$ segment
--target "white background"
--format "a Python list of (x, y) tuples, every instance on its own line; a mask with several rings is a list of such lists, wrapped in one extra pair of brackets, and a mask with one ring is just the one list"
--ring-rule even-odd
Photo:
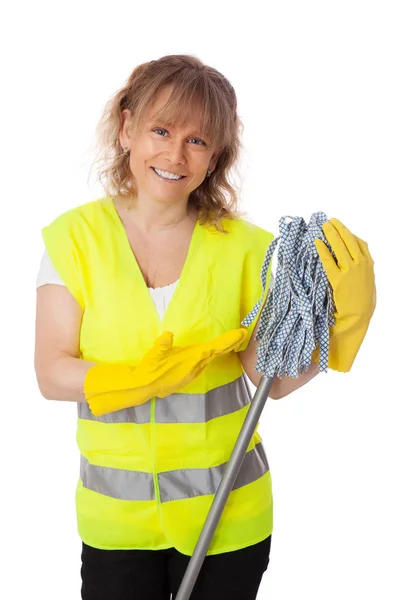
[(8, 600), (26, 598), (73, 600), (80, 598), (81, 543), (76, 530), (74, 495), (79, 469), (79, 455), (75, 441), (76, 403), (47, 401), (39, 394), (33, 364), (36, 292), (35, 281), (43, 249), (40, 229), (66, 210), (104, 195), (100, 185), (88, 180), (95, 126), (107, 101), (138, 64), (169, 54), (191, 53), (223, 73), (235, 87), (245, 128), (240, 208), (248, 211), (249, 219), (277, 235), (281, 215), (301, 216), (308, 221), (317, 209), (341, 220), (352, 232), (367, 241), (376, 266), (377, 307), (364, 342), (350, 373), (322, 372), (307, 385), (280, 401), (267, 400), (260, 427), (271, 470), (274, 496), (274, 524), (270, 562), (257, 596), (261, 600), (399, 599), (400, 595), (399, 570), (399, 394), (398, 390), (399, 350), (398, 276), (400, 119), (399, 60), (400, 56), (398, 2), (339, 0), (332, 2), (143, 2), (19, 2), (2, 8), (1, 183), (2, 370), (1, 511), (2, 574), (0, 580), (0, 597)]

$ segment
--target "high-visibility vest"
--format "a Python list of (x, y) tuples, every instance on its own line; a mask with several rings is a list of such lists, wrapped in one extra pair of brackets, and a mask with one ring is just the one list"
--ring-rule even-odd
[[(197, 378), (179, 391), (163, 398), (155, 397), (141, 405), (95, 417), (86, 402), (77, 403), (78, 414), (76, 438), (81, 457), (80, 472), (75, 495), (78, 532), (85, 544), (101, 549), (159, 549), (174, 547), (183, 554), (192, 555), (223, 473), (232, 452), (252, 399), (238, 352), (232, 351), (214, 359)], [(174, 345), (183, 346), (208, 341), (227, 331), (238, 328), (262, 295), (261, 268), (273, 234), (243, 219), (222, 219), (226, 234), (218, 232), (213, 225), (196, 223), (186, 260), (177, 286), (163, 318), (159, 316), (129, 243), (124, 227), (111, 197), (107, 196), (68, 210), (41, 230), (49, 256), (64, 283), (83, 309), (80, 337), (80, 358), (90, 361), (137, 365), (163, 330), (174, 332)], [(259, 542), (268, 537), (273, 530), (273, 506), (271, 474), (260, 436), (256, 428), (208, 551), (208, 555), (237, 550)], [(257, 320), (257, 314), (240, 349), (246, 349)], [(267, 295), (270, 277), (268, 273), (263, 301)]]

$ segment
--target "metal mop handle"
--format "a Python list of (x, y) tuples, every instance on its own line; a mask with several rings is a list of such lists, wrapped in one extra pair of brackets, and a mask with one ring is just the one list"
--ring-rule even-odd
[(194, 551), (186, 570), (177, 594), (174, 600), (189, 600), (203, 562), (227, 500), (242, 464), (249, 444), (258, 422), (273, 383), (273, 378), (267, 378), (263, 375), (260, 381), (232, 453), (219, 485)]

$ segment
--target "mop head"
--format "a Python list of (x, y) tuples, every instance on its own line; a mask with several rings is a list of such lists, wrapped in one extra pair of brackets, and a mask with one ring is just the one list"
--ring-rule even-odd
[[(321, 227), (328, 220), (325, 213), (317, 212), (312, 215), (308, 225), (299, 217), (281, 217), (279, 221), (279, 236), (269, 246), (261, 272), (263, 291), (261, 298), (240, 325), (247, 326), (256, 318), (264, 296), (268, 268), (276, 247), (280, 240), (277, 257), (278, 262), (275, 277), (275, 285), (270, 291), (267, 301), (261, 313), (259, 328), (255, 339), (261, 341), (257, 349), (256, 371), (262, 373), (268, 378), (276, 375), (280, 378), (286, 375), (296, 379), (299, 373), (309, 370), (313, 351), (320, 345), (319, 362), (319, 371), (327, 372), (329, 348), (329, 327), (335, 324), (334, 314), (336, 310), (333, 298), (333, 292), (314, 243), (315, 238), (322, 240), (337, 262), (336, 257)], [(293, 220), (286, 224), (286, 218)]]

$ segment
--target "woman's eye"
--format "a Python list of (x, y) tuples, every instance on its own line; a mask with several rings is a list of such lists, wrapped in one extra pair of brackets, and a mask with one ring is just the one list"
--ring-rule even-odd
[[(152, 130), (155, 132), (166, 132), (168, 131), (162, 128), (156, 128)], [(201, 145), (206, 145), (206, 143), (202, 140), (198, 138), (188, 138), (191, 139), (196, 140), (200, 142)], [(199, 144), (195, 144), (195, 145), (199, 145)], [(163, 135), (162, 137), (164, 137)]]
[[(206, 145), (206, 143), (202, 140), (198, 138), (191, 138), (189, 139), (194, 139), (199, 141), (201, 144)], [(197, 143), (196, 145), (198, 145)]]

